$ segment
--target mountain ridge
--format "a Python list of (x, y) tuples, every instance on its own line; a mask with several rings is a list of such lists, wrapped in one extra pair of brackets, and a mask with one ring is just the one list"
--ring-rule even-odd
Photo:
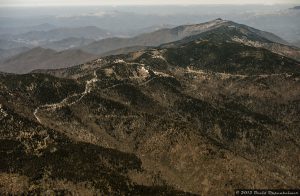
[[(84, 51), (96, 54), (106, 53), (123, 47), (130, 47), (135, 45), (153, 47), (172, 42), (180, 40), (185, 38), (200, 35), (209, 32), (217, 31), (220, 28), (230, 28), (234, 27), (242, 33), (247, 33), (251, 35), (257, 43), (249, 43), (253, 41), (253, 39), (249, 39), (249, 35), (241, 35), (240, 40), (245, 43), (246, 41), (253, 46), (265, 48), (272, 51), (289, 57), (298, 60), (300, 59), (300, 49), (288, 45), (289, 43), (277, 36), (271, 33), (263, 31), (258, 30), (254, 28), (250, 27), (230, 21), (218, 19), (209, 22), (193, 25), (184, 25), (180, 26), (170, 29), (163, 29), (150, 33), (143, 34), (132, 38), (110, 38), (97, 41), (85, 46), (79, 48)], [(241, 40), (245, 36), (250, 40)]]
[[(185, 37), (202, 33), (207, 31), (212, 30), (221, 26), (229, 26), (233, 24), (237, 25), (237, 24), (230, 21), (219, 19), (218, 19), (204, 23), (193, 25), (184, 25), (169, 29), (163, 29), (149, 33), (142, 34), (138, 36), (131, 38), (111, 38), (99, 41), (86, 46), (86, 47), (82, 49), (91, 52), (98, 53), (98, 54), (103, 52), (102, 49), (96, 49), (96, 51), (91, 51), (94, 49), (89, 49), (89, 47), (92, 48), (98, 44), (104, 44), (110, 41), (115, 41), (120, 43), (119, 47), (120, 49), (120, 45), (125, 44), (124, 47), (129, 46), (132, 42), (136, 45), (140, 45), (157, 46), (164, 43), (175, 41), (179, 40)], [(265, 37), (263, 36), (268, 36), (270, 39), (279, 43), (288, 43), (277, 36), (270, 33), (257, 30), (253, 28), (242, 25), (238, 25), (240, 26), (246, 27), (251, 30), (255, 32), (260, 32), (260, 36)], [(156, 37), (162, 40), (155, 40)], [(163, 36), (165, 38), (159, 38)], [(147, 39), (151, 38), (150, 41)], [(126, 43), (122, 43), (122, 41), (125, 42)], [(116, 47), (112, 49), (117, 49)], [(111, 48), (108, 50), (112, 50)], [(154, 38), (154, 40), (151, 39)]]

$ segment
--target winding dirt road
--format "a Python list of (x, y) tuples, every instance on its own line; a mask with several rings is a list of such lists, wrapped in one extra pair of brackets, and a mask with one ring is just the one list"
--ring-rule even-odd
[(67, 97), (60, 102), (51, 104), (48, 104), (42, 105), (36, 108), (33, 114), (38, 122), (42, 124), (42, 120), (39, 118), (38, 113), (40, 109), (47, 110), (45, 111), (52, 110), (53, 110), (64, 107), (65, 106), (70, 106), (74, 104), (79, 102), (85, 96), (89, 93), (90, 93), (93, 87), (93, 84), (97, 82), (99, 80), (97, 75), (96, 70), (95, 70), (93, 74), (95, 76), (90, 80), (86, 81), (86, 83), (84, 92), (80, 93), (81, 94), (76, 93), (72, 95)]

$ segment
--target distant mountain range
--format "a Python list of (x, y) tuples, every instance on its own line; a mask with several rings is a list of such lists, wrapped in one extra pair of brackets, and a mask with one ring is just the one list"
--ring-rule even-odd
[(79, 50), (68, 50), (60, 52), (55, 51), (50, 49), (46, 49), (38, 47), (39, 48), (34, 48), (30, 50), (25, 51), (25, 52), (12, 57), (2, 62), (0, 66), (2, 71), (13, 73), (27, 73), (35, 69), (40, 69), (59, 68), (68, 67), (86, 62), (97, 57), (91, 54), (86, 53)]
[[(123, 54), (143, 49), (156, 47), (168, 43), (181, 40), (181, 42), (186, 41), (188, 42), (200, 38), (205, 39), (205, 37), (211, 34), (224, 34), (224, 39), (240, 43), (251, 46), (267, 49), (275, 53), (298, 60), (300, 59), (300, 49), (295, 47), (290, 46), (281, 38), (271, 33), (262, 31), (240, 24), (220, 19), (217, 19), (206, 23), (191, 25), (185, 25), (170, 29), (163, 29), (131, 38), (109, 38), (98, 41), (94, 41), (90, 39), (80, 38), (70, 38), (46, 44), (44, 48), (49, 48), (57, 50), (61, 50), (65, 48), (72, 48), (69, 50), (64, 50), (60, 53), (50, 50), (46, 50), (41, 48), (32, 50), (16, 56), (12, 56), (8, 59), (2, 60), (0, 67), (0, 71), (7, 71), (17, 73), (26, 73), (36, 69), (42, 68), (46, 69), (58, 67), (66, 67), (82, 63), (97, 56), (103, 56)], [(73, 58), (71, 56), (76, 50), (80, 55)], [(87, 45), (82, 46), (83, 43), (87, 43)], [(80, 46), (75, 49), (72, 49), (76, 46)]]
[(47, 31), (32, 31), (21, 34), (13, 35), (9, 34), (3, 35), (1, 35), (2, 39), (11, 40), (23, 40), (29, 42), (35, 42), (52, 41), (56, 41), (69, 38), (72, 37), (80, 38), (93, 39), (97, 40), (112, 36), (110, 32), (107, 31), (94, 26), (85, 26), (87, 27), (67, 28), (58, 28)]
[(7, 34), (11, 34), (15, 35), (24, 33), (32, 31), (48, 31), (57, 28), (56, 26), (51, 24), (45, 23), (41, 24), (32, 26), (28, 26), (12, 27), (0, 27), (0, 35)]
[(94, 39), (90, 39), (82, 37), (81, 38), (75, 37), (70, 37), (57, 41), (49, 42), (45, 44), (44, 44), (40, 47), (52, 49), (58, 51), (60, 51), (75, 48), (85, 45), (87, 45), (95, 41)]
[(32, 45), (31, 44), (17, 41), (13, 41), (4, 39), (0, 39), (0, 49), (5, 49), (3, 50), (12, 49), (26, 47), (32, 47)]
[(31, 48), (38, 47), (42, 47), (52, 49), (59, 51), (86, 45), (96, 40), (102, 39), (113, 36), (110, 32), (99, 28), (94, 26), (84, 26), (86, 27), (62, 28), (56, 28), (48, 30), (38, 30), (40, 28), (36, 26), (37, 30), (27, 32), (23, 33), (19, 33), (13, 34), (15, 33), (0, 34), (0, 49), (14, 49), (20, 47), (27, 47)]

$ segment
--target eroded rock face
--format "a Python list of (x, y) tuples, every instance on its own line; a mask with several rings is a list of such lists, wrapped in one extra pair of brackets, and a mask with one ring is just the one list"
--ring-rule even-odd
[(235, 188), (284, 188), (299, 187), (300, 178), (299, 161), (300, 147), (299, 129), (300, 68), (298, 62), (263, 49), (254, 47), (236, 40), (222, 39), (224, 31), (220, 35), (215, 34), (188, 41), (182, 41), (158, 48), (121, 55), (105, 57), (72, 68), (43, 71), (45, 74), (11, 75), (0, 75), (0, 82), (0, 141), (1, 186), (8, 186), (7, 180), (14, 182), (5, 190), (0, 189), (4, 193), (32, 193), (111, 194), (115, 195), (124, 194), (163, 194), (180, 195), (192, 193), (206, 195), (217, 195), (232, 194)]

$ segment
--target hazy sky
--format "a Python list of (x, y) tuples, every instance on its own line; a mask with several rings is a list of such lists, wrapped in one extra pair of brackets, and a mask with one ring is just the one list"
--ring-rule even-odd
[(160, 5), (165, 4), (177, 4), (181, 5), (196, 4), (264, 4), (268, 5), (277, 4), (291, 3), (295, 4), (299, 3), (300, 5), (300, 0), (0, 0), (0, 6), (11, 6), (16, 5), (21, 6), (30, 6), (34, 5), (38, 6), (55, 5), (142, 5), (149, 4), (151, 5), (156, 4)]

